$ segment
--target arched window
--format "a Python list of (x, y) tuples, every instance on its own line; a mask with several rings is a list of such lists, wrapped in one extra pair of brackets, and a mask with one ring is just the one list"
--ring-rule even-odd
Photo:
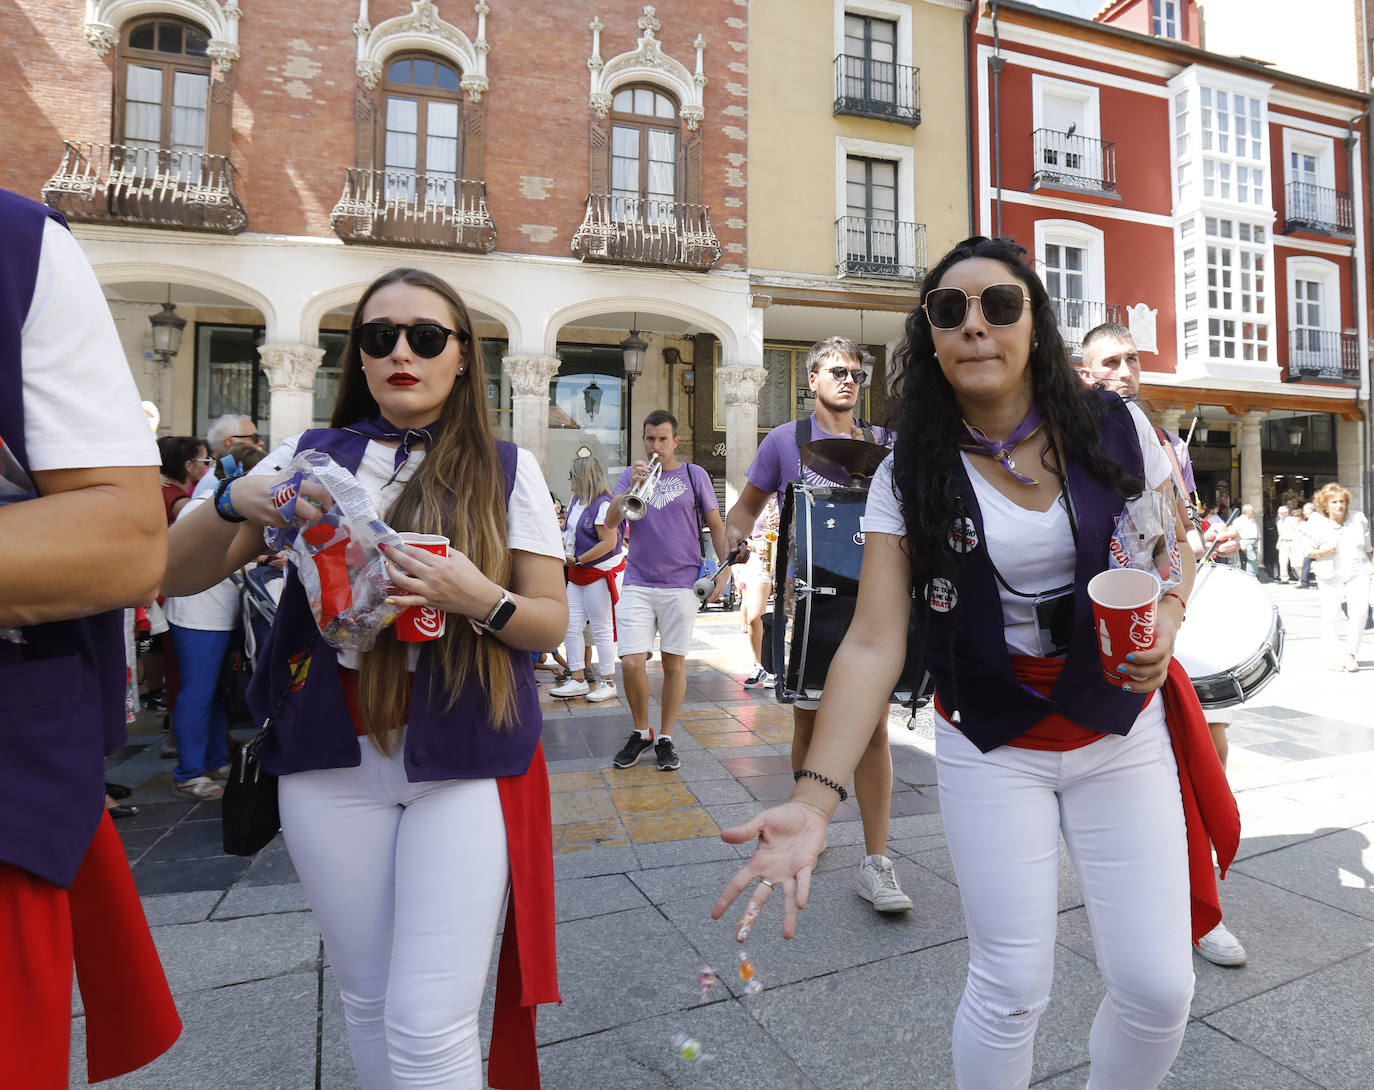
[(160, 151), (171, 152), (168, 172), (186, 177), (199, 173), (200, 155), (206, 150), (207, 122), (211, 61), (207, 51), (209, 40), (203, 29), (177, 20), (160, 18), (131, 22), (123, 37), (118, 63), (119, 95), (116, 142), (132, 149), (124, 164), (145, 173), (156, 171)]
[(672, 97), (656, 87), (645, 85), (632, 85), (617, 90), (613, 96), (611, 111), (610, 176), (613, 204), (628, 208), (643, 201), (645, 218), (653, 218), (678, 199), (678, 105)]
[(462, 178), (462, 101), (459, 72), (450, 62), (418, 53), (389, 59), (380, 91), (382, 99), (381, 145), (379, 157), (387, 174), (387, 189), (415, 195), (418, 178), (424, 200), (453, 205), (458, 178)]

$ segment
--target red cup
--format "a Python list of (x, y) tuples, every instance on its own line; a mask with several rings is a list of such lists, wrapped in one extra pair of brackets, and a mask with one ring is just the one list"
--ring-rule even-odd
[[(397, 618), (395, 624), (397, 639), (403, 642), (427, 642), (441, 637), (446, 632), (446, 612), (427, 606), (406, 608)], [(447, 556), (449, 547), (449, 540), (446, 536), (408, 532), (403, 532), (398, 535), (407, 547), (421, 549), (440, 556)]]
[(1120, 568), (1101, 572), (1089, 581), (1087, 589), (1092, 605), (1099, 650), (1105, 679), (1120, 687), (1130, 679), (1117, 671), (1124, 664), (1128, 671), (1132, 668), (1126, 661), (1126, 654), (1149, 649), (1154, 646), (1157, 601), (1161, 590), (1160, 580), (1153, 573), (1133, 568)]

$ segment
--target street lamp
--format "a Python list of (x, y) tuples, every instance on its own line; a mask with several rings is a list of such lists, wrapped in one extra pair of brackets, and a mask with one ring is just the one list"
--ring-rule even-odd
[(594, 419), (598, 412), (602, 401), (603, 392), (593, 378), (583, 392), (584, 407), (589, 419)]
[(628, 432), (633, 425), (632, 398), (634, 381), (643, 373), (645, 356), (648, 346), (647, 342), (638, 334), (636, 312), (629, 336), (619, 344), (623, 357), (623, 364), (627, 379), (626, 414), (627, 444), (629, 440)]
[(148, 317), (152, 328), (153, 350), (154, 354), (162, 364), (166, 364), (177, 355), (184, 329), (188, 321), (176, 313), (174, 305), (170, 300), (162, 304), (161, 312)]

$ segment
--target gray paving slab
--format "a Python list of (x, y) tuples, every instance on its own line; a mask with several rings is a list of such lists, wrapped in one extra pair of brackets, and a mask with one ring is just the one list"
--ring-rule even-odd
[(566, 879), (555, 883), (555, 917), (558, 922), (577, 919), (646, 906), (648, 901), (635, 884), (624, 873), (590, 877)]
[(209, 918), (211, 912), (224, 896), (220, 890), (210, 890), (149, 896), (141, 898), (144, 912), (150, 926), (200, 922)]
[(1338, 810), (1294, 799), (1282, 784), (1269, 787), (1235, 793), (1241, 816), (1241, 840), (1236, 859), (1244, 859), (1282, 844), (1291, 844), (1355, 823)]
[(1247, 858), (1235, 866), (1235, 871), (1374, 921), (1374, 823), (1353, 829), (1339, 829), (1297, 844)]
[[(541, 1080), (545, 1090), (586, 1090), (595, 1087), (641, 1090), (711, 1090), (746, 1086), (752, 1090), (817, 1090), (826, 1083), (813, 1081), (791, 1058), (776, 1039), (737, 1001), (728, 1001), (653, 1018), (637, 1019), (629, 1025), (540, 1048)], [(676, 1055), (671, 1039), (678, 1033), (686, 1033), (699, 1042), (712, 1059), (687, 1063)]]
[(737, 858), (738, 854), (734, 846), (726, 843), (717, 837), (704, 837), (693, 839), (635, 845), (641, 868), (648, 869), (719, 860)]
[[(1061, 913), (1083, 905), (1083, 899), (1067, 849), (1061, 839), (1059, 846), (1058, 873), (1058, 893), (1057, 908)], [(909, 858), (924, 868), (937, 874), (951, 884), (957, 884), (953, 864), (942, 836), (935, 846), (926, 850), (907, 853)]]
[(325, 966), (322, 975), (319, 1044), (319, 1090), (362, 1090), (352, 1061), (338, 984), (330, 968)]
[(1205, 1021), (1229, 1036), (1239, 1040), (1329, 1090), (1368, 1090), (1374, 1070), (1374, 1034), (1369, 1033), (1374, 1021), (1374, 950), (1368, 950), (1210, 1015)]
[(638, 870), (640, 866), (638, 858), (633, 847), (626, 846), (613, 848), (595, 847), (583, 850), (558, 853), (554, 857), (554, 873), (557, 880), (620, 873)]
[(637, 871), (627, 876), (652, 904), (661, 905), (673, 900), (719, 893), (738, 869), (742, 862), (737, 855), (729, 859)]
[[(1374, 923), (1237, 872), (1220, 884), (1221, 902), (1227, 925), (1246, 947), (1250, 964), (1239, 968), (1215, 966), (1195, 954), (1193, 961), (1197, 980), (1192, 1008), (1193, 1017), (1201, 1018), (1347, 959), (1374, 946)], [(1077, 909), (1059, 916), (1059, 942), (1092, 960), (1094, 955), (1084, 909)]]
[(732, 777), (720, 779), (690, 781), (692, 792), (701, 803), (708, 804), (751, 803), (755, 801), (754, 797), (746, 787)]
[(1317, 779), (1286, 784), (1275, 789), (1281, 794), (1300, 802), (1316, 806), (1325, 811), (1333, 811), (1341, 815), (1345, 824), (1359, 824), (1374, 821), (1374, 788), (1368, 771), (1341, 775), (1325, 776)]
[[(318, 971), (289, 972), (267, 979), (189, 992), (177, 997), (177, 1008), (183, 1022), (183, 1033), (170, 1050), (151, 1064), (128, 1075), (98, 1084), (110, 1090), (187, 1090), (192, 1087), (239, 1087), (266, 1090), (307, 1090), (316, 1086), (316, 1013), (319, 996)], [(71, 1090), (87, 1086), (84, 1076), (84, 1019), (75, 1019), (72, 1034)]]
[(276, 976), (312, 967), (318, 958), (319, 934), (309, 914), (288, 914), (156, 927), (151, 930), (171, 988), (174, 995)]
[(253, 886), (240, 884), (228, 891), (213, 913), (213, 918), (217, 920), (275, 914), (308, 911), (310, 907), (302, 886), (298, 882), (275, 885)]

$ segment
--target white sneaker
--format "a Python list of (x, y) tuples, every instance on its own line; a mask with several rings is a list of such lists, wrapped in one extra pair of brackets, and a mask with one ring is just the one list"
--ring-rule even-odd
[(569, 698), (588, 695), (590, 688), (586, 681), (573, 678), (550, 690), (550, 695), (559, 698)]
[(885, 856), (873, 856), (865, 859), (860, 866), (856, 892), (871, 903), (878, 912), (904, 912), (912, 909), (912, 900), (901, 890), (892, 862)]
[(1242, 943), (1220, 922), (1216, 927), (1198, 940), (1196, 946), (1198, 953), (1213, 964), (1228, 967), (1239, 967), (1247, 964), (1248, 957)]
[(599, 702), (613, 698), (617, 695), (614, 684), (610, 682), (599, 682), (596, 687), (586, 694), (586, 700), (590, 702)]

